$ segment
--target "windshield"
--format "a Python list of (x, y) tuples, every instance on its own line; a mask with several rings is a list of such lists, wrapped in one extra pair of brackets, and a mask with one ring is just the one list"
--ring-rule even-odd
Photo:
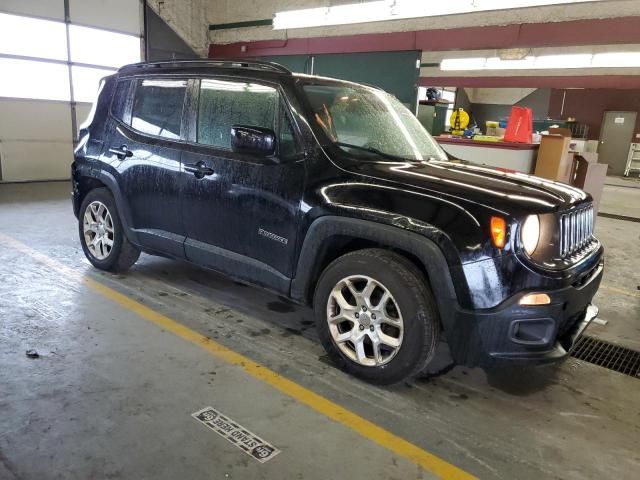
[(447, 160), (446, 154), (415, 117), (401, 102), (391, 95), (380, 90), (352, 85), (328, 85), (308, 84), (303, 87), (304, 91), (313, 111), (314, 120), (321, 127), (329, 141), (352, 154), (369, 158), (373, 156), (385, 159), (427, 160), (433, 158), (440, 160)]

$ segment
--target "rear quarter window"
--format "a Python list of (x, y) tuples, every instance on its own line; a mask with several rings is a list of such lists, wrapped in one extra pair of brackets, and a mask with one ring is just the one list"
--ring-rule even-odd
[(187, 85), (187, 80), (144, 79), (137, 81), (131, 116), (131, 127), (143, 133), (171, 139), (179, 139), (183, 108)]
[(130, 88), (131, 80), (119, 80), (116, 85), (111, 105), (111, 114), (119, 120), (127, 124), (129, 123), (129, 119), (125, 118), (127, 102)]

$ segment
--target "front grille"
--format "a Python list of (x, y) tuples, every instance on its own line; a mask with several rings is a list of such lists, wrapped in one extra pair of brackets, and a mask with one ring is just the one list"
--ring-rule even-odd
[(575, 358), (636, 378), (640, 378), (640, 352), (605, 341), (597, 338), (584, 335), (579, 340), (571, 354)]
[(588, 244), (591, 240), (593, 232), (593, 208), (590, 203), (588, 206), (582, 207), (561, 215), (560, 220), (560, 256), (564, 258), (572, 255)]

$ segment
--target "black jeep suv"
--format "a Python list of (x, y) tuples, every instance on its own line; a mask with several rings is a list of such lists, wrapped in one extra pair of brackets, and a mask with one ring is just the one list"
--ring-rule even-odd
[(592, 234), (593, 214), (590, 196), (582, 191), (561, 183), (450, 159), (406, 107), (383, 90), (344, 81), (292, 73), (277, 64), (252, 61), (191, 61), (134, 64), (101, 81), (98, 100), (82, 129), (72, 168), (74, 211), (79, 220), (79, 234), (86, 257), (99, 269), (122, 272), (134, 263), (141, 252), (186, 260), (313, 306), (319, 335), (329, 355), (349, 372), (375, 383), (393, 383), (421, 372), (432, 357), (440, 336), (445, 335), (454, 360), (463, 365), (488, 367), (502, 362), (539, 363), (563, 359), (598, 311), (591, 303), (603, 273), (603, 247)]

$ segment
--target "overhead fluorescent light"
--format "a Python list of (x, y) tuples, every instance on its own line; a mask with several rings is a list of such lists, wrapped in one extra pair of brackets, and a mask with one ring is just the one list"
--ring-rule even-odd
[(592, 67), (601, 68), (603, 67), (608, 68), (640, 67), (640, 52), (609, 52), (605, 53), (597, 53), (593, 55), (591, 65)]
[(442, 16), (477, 12), (569, 4), (600, 2), (606, 0), (511, 0), (507, 2), (498, 2), (494, 0), (462, 0), (446, 2), (427, 2), (423, 0), (379, 0), (342, 5), (277, 12), (274, 18), (273, 29), (289, 29), (384, 21), (402, 19)]
[(443, 59), (440, 64), (440, 70), (445, 71), (494, 70), (524, 70), (568, 69), (587, 68), (640, 68), (640, 52), (608, 52), (604, 53), (567, 54), (532, 56), (528, 56), (520, 60), (503, 60), (498, 57), (476, 57)]
[(589, 53), (585, 54), (567, 54), (547, 55), (543, 55), (535, 57), (535, 64), (534, 69), (555, 69), (578, 68), (588, 68), (591, 63), (592, 54)]
[(498, 57), (490, 57), (486, 59), (485, 69), (498, 70), (524, 69), (528, 69), (532, 68), (534, 63), (535, 57), (531, 56), (526, 56), (525, 58), (516, 60), (504, 60)]
[(487, 59), (483, 57), (476, 57), (474, 58), (457, 58), (443, 59), (440, 64), (440, 70), (481, 70), (485, 69), (486, 61)]

